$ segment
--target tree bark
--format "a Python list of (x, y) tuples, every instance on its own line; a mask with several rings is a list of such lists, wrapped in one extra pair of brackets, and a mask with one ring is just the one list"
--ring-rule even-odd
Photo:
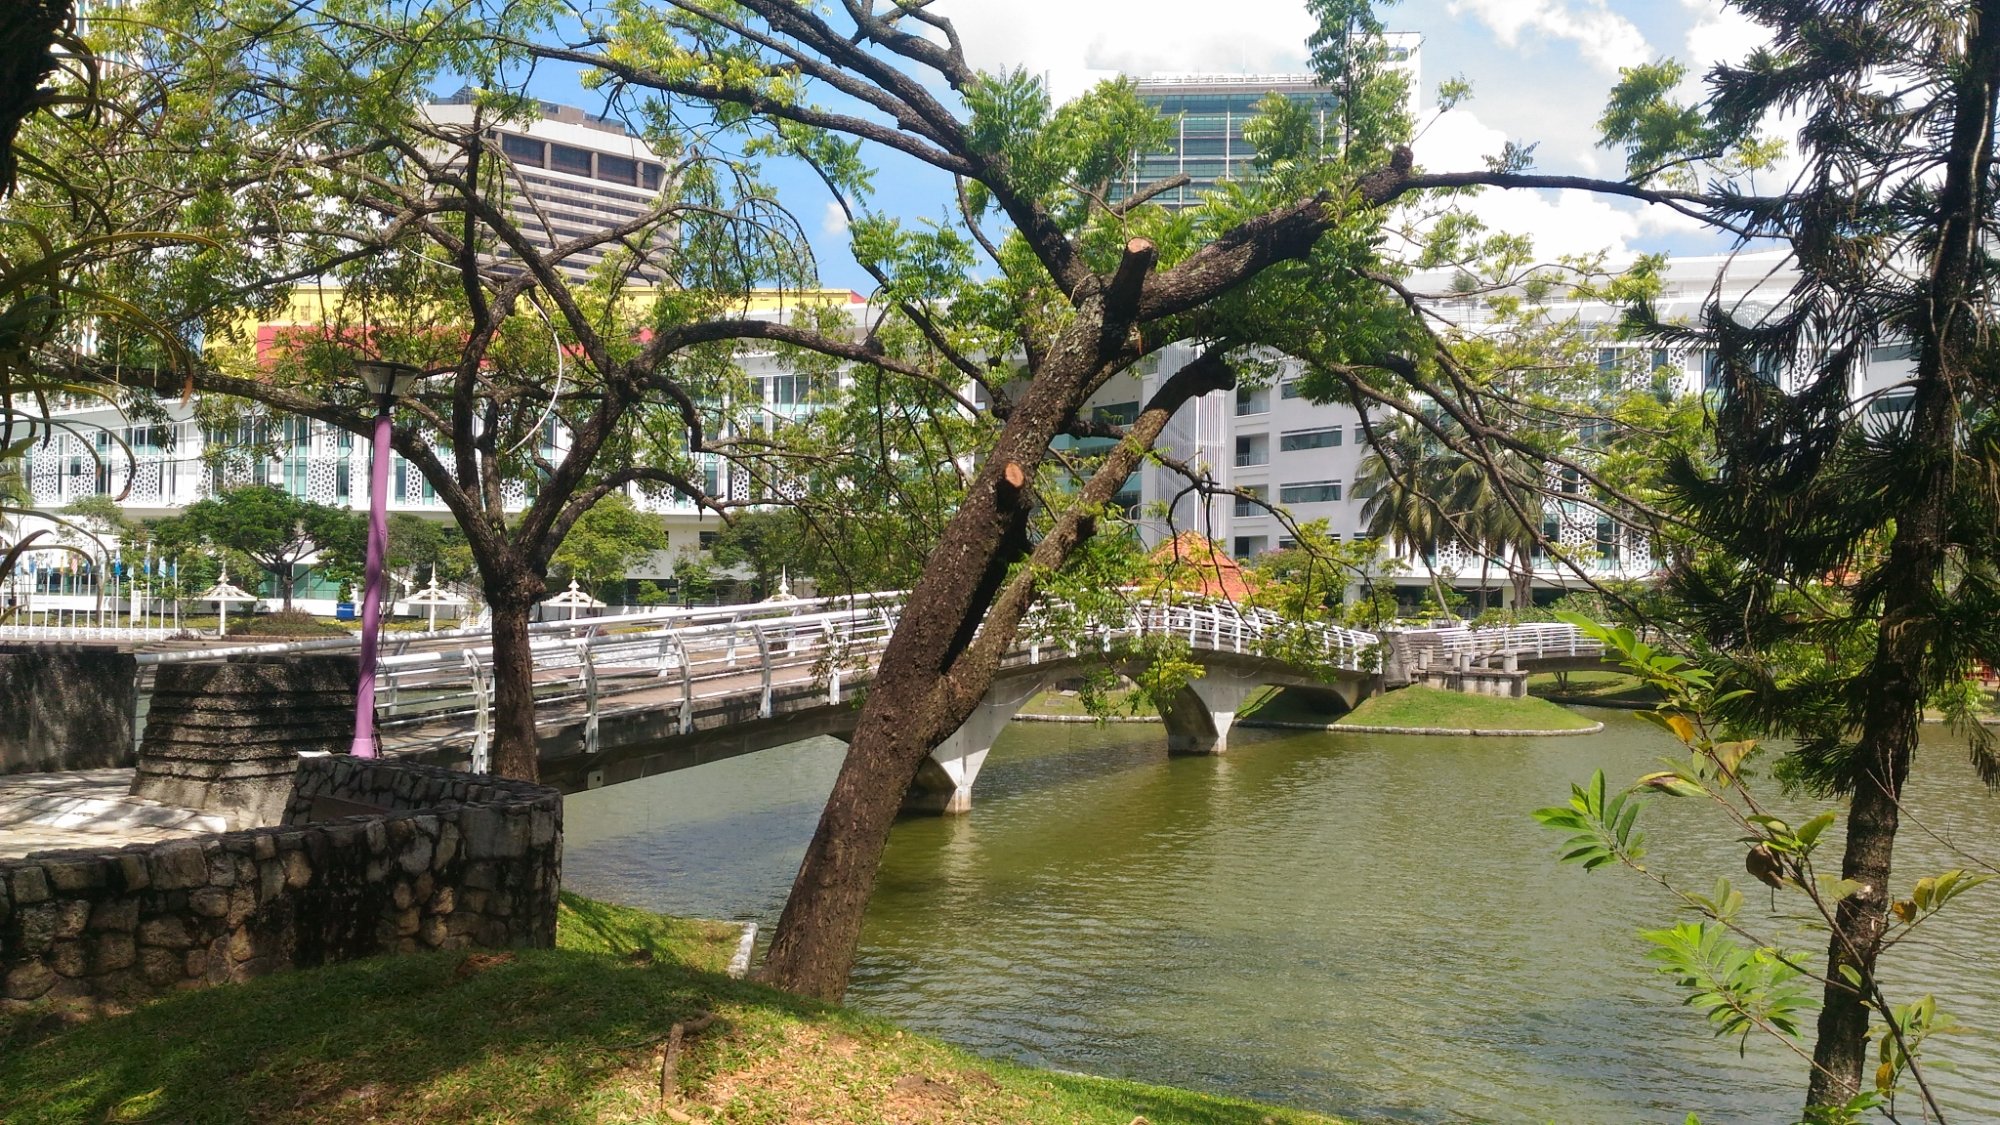
[(489, 586), (488, 595), (492, 618), (492, 765), (497, 776), (532, 782), (539, 780), (539, 760), (533, 685), (534, 666), (528, 629), (530, 613), (536, 601), (513, 590), (496, 591)]
[[(1970, 378), (1978, 328), (1971, 318), (1974, 270), (1989, 203), (1987, 189), (2000, 70), (2000, 0), (1982, 0), (1967, 21), (1966, 64), (1956, 70), (1952, 131), (1935, 213), (1940, 221), (1930, 270), (1911, 410), (1910, 502), (1899, 517), (1879, 586), (1885, 591), (1875, 653), (1871, 661), (1855, 762), (1843, 874), (1862, 888), (1839, 904), (1829, 942), (1828, 967), (1807, 1100), (1808, 1109), (1842, 1105), (1865, 1089), (1877, 957), (1888, 925), (1891, 865), (1902, 791), (1917, 744), (1938, 619), (1938, 587), (1949, 561), (1947, 536), (1961, 421), (1957, 397)], [(1859, 977), (1858, 987), (1845, 980), (1845, 969)]]
[(910, 598), (876, 673), (847, 756), (794, 884), (762, 972), (765, 980), (791, 991), (836, 1002), (844, 994), (881, 855), (902, 800), (927, 754), (967, 719), (982, 698), (1035, 587), (1034, 572), (1058, 566), (1087, 534), (1080, 511), (1108, 500), (1180, 405), (1203, 392), (1234, 384), (1218, 350), (1171, 377), (1045, 538), (1021, 574), (1007, 572), (1025, 548), (1026, 491), (1006, 483), (1013, 467), (1031, 481), (1052, 440), (1072, 419), (1120, 335), (1080, 327), (1094, 322), (1089, 307), (1051, 353), (1049, 364), (1016, 406)]
[(5, 197), (14, 187), (18, 167), (14, 144), (23, 121), (41, 105), (46, 91), (43, 84), (56, 69), (55, 46), (60, 31), (71, 20), (72, 8), (70, 0), (13, 0), (0, 13), (0, 197)]

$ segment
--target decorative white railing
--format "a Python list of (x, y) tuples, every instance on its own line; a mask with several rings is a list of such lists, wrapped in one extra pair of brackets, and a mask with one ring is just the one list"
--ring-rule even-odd
[(1573, 625), (1562, 623), (1531, 623), (1477, 630), (1464, 628), (1420, 630), (1403, 633), (1413, 650), (1429, 650), (1434, 662), (1440, 659), (1451, 662), (1462, 656), (1474, 661), (1511, 656), (1518, 660), (1601, 656), (1604, 647), (1601, 642), (1584, 634)]
[[(697, 609), (666, 609), (530, 625), (537, 713), (543, 721), (580, 722), (585, 752), (596, 753), (605, 719), (640, 712), (665, 712), (677, 733), (692, 731), (698, 711), (717, 700), (740, 700), (740, 714), (770, 718), (778, 692), (837, 705), (850, 696), (856, 680), (871, 674), (901, 615), (904, 594), (886, 593)], [(1003, 662), (1009, 666), (1041, 664), (1109, 652), (1121, 641), (1148, 636), (1183, 637), (1192, 650), (1262, 657), (1327, 670), (1367, 674), (1376, 669), (1383, 639), (1370, 632), (1287, 620), (1276, 613), (1220, 602), (1165, 602), (1138, 598), (1110, 615), (1077, 616), (1061, 603), (1040, 607), (1023, 622), (1019, 641)], [(385, 635), (377, 680), (378, 725), (391, 745), (401, 750), (452, 742), (470, 745), (475, 770), (488, 769), (493, 725), (493, 654), (487, 632), (471, 628)], [(1567, 625), (1523, 625), (1491, 630), (1443, 629), (1408, 632), (1401, 637), (1429, 663), (1512, 655), (1523, 658), (1597, 655), (1602, 646)], [(164, 664), (263, 655), (353, 650), (357, 639), (344, 638), (140, 654), (134, 725), (142, 730), (152, 669)]]

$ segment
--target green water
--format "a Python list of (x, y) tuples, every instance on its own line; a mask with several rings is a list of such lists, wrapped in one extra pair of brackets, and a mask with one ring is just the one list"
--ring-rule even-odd
[[(1605, 733), (1583, 738), (1441, 739), (1238, 730), (1226, 757), (1168, 759), (1158, 727), (1015, 723), (987, 761), (968, 817), (900, 822), (886, 856), (850, 1001), (985, 1053), (1048, 1066), (1216, 1090), (1386, 1122), (1674, 1122), (1697, 1110), (1707, 1122), (1791, 1122), (1804, 1065), (1780, 1048), (1755, 1040), (1741, 1060), (1650, 977), (1635, 929), (1672, 919), (1667, 904), (1621, 872), (1584, 873), (1552, 864), (1553, 837), (1526, 818), (1601, 764), (1616, 779), (1643, 773), (1667, 748), (1656, 730), (1612, 712)], [(661, 911), (774, 921), (844, 748), (817, 741), (570, 798), (565, 881), (571, 889)], [(2000, 969), (1988, 956), (2000, 925), (2000, 896), (1981, 890), (1925, 944), (1904, 949), (1901, 967), (1975, 1028), (2000, 1028)], [(1908, 875), (1954, 865), (1946, 840), (1992, 858), (2000, 799), (1979, 792), (1961, 755), (1940, 742), (1923, 760), (1911, 797), (1925, 824), (1907, 833), (1899, 867)], [(1932, 1077), (1957, 1121), (2000, 1119), (2000, 1039), (1974, 1033), (1947, 1046), (1958, 1068)], [(1703, 874), (1741, 870), (1733, 834), (1675, 823), (1697, 807), (1666, 801), (1655, 806), (1656, 867)]]

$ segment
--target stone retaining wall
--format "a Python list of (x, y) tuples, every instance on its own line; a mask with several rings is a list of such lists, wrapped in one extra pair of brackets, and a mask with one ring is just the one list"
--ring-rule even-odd
[(133, 655), (108, 646), (52, 645), (0, 645), (0, 769), (0, 774), (47, 772), (130, 766), (133, 760), (133, 696), (137, 666)]
[(560, 794), (551, 789), (426, 766), (355, 759), (344, 755), (301, 759), (285, 825), (118, 849), (39, 854), (0, 862), (0, 1013), (42, 1003), (87, 1010), (120, 1010), (157, 993), (380, 954), (469, 947), (552, 946), (562, 847)]

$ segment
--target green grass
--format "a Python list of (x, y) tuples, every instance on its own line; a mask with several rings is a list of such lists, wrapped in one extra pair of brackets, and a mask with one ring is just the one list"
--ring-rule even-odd
[(1345, 704), (1330, 693), (1292, 687), (1267, 687), (1257, 690), (1238, 711), (1238, 718), (1270, 722), (1282, 722), (1323, 725), (1336, 721), (1345, 711)]
[[(1128, 1125), (1134, 1118), (1199, 1125), (1331, 1122), (1323, 1116), (1179, 1090), (1044, 1072), (981, 1058), (848, 1010), (808, 1002), (721, 975), (735, 942), (735, 926), (677, 920), (565, 895), (556, 949), (503, 956), (443, 954), (374, 959), (165, 997), (130, 1014), (71, 1027), (24, 1018), (0, 1025), (0, 1120), (12, 1125), (70, 1122), (687, 1122), (1078, 1122)], [(670, 1026), (702, 1012), (719, 1017), (682, 1055), (673, 1097), (660, 1103), (661, 1042)]]
[[(1085, 717), (1089, 715), (1078, 695), (1072, 692), (1046, 691), (1035, 696), (1022, 707), (1020, 714)], [(1136, 689), (1122, 688), (1105, 693), (1112, 715), (1158, 718), (1157, 708), (1143, 698), (1135, 699)]]
[(1563, 674), (1545, 673), (1531, 675), (1527, 681), (1530, 694), (1541, 696), (1551, 695), (1572, 698), (1587, 698), (1612, 702), (1653, 703), (1660, 701), (1659, 694), (1632, 675), (1610, 671), (1576, 671)]
[(1358, 708), (1336, 721), (1340, 725), (1363, 725), (1492, 730), (1566, 730), (1589, 728), (1594, 722), (1546, 700), (1532, 698), (1512, 699), (1470, 695), (1421, 685), (1415, 685), (1367, 699)]

